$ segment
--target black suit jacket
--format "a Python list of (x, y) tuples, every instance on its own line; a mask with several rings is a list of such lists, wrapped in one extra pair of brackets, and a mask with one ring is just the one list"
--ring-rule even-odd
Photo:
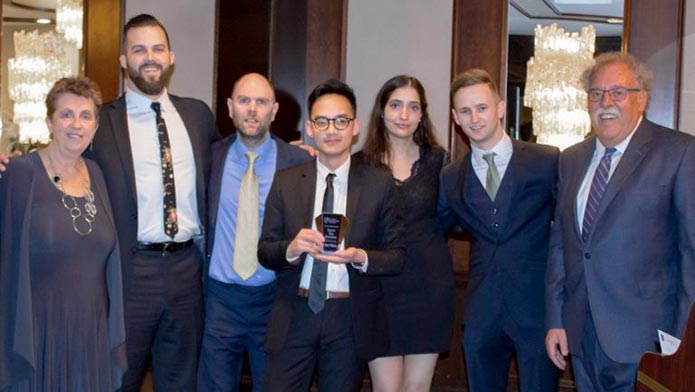
[[(130, 257), (137, 248), (138, 213), (137, 208), (137, 193), (132, 152), (127, 118), (125, 94), (117, 100), (104, 104), (100, 112), (99, 127), (95, 135), (92, 147), (85, 152), (85, 156), (97, 161), (104, 173), (114, 214), (116, 228), (118, 232), (124, 276), (124, 285), (127, 289), (130, 272)], [(205, 188), (210, 169), (210, 147), (213, 141), (219, 138), (213, 115), (207, 105), (200, 100), (169, 95), (170, 100), (177, 110), (185, 126), (191, 142), (196, 168), (196, 188), (198, 212), (203, 228), (206, 223), (206, 207)]]
[[(208, 199), (209, 215), (207, 235), (207, 254), (204, 278), (207, 279), (215, 238), (216, 220), (219, 207), (220, 194), (225, 161), (230, 147), (237, 141), (237, 134), (234, 133), (229, 136), (212, 144), (212, 164), (208, 189)], [(279, 171), (313, 159), (308, 152), (298, 147), (288, 144), (271, 133), (271, 137), (276, 141), (277, 150), (276, 165), (276, 170)]]
[[(473, 236), (470, 277), (467, 290), (464, 318), (467, 327), (482, 327), (494, 324), (502, 311), (509, 311), (513, 319), (527, 330), (539, 334), (544, 334), (544, 276), (548, 251), (550, 226), (554, 208), (559, 150), (553, 147), (513, 140), (513, 153), (503, 178), (503, 184), (511, 181), (511, 192), (510, 205), (499, 206), (507, 212), (501, 223), (501, 228), (497, 231), (490, 226), (489, 211), (482, 211), (471, 204), (469, 193), (473, 186), (481, 186), (472, 166), (470, 153), (445, 168), (441, 174), (439, 213), (447, 227), (456, 222)], [(502, 310), (502, 304), (506, 304), (506, 310)]]
[[(350, 295), (353, 318), (353, 332), (358, 354), (368, 360), (383, 354), (388, 348), (387, 328), (384, 303), (380, 280), (369, 275), (397, 274), (401, 271), (406, 253), (401, 241), (403, 227), (400, 202), (396, 199), (396, 190), (390, 173), (352, 160), (349, 173), (346, 216), (350, 221), (350, 226), (344, 240), (346, 248), (352, 246), (366, 250), (369, 261), (367, 274), (359, 272), (350, 265), (346, 266), (349, 275)], [(267, 268), (277, 271), (277, 285), (278, 289), (270, 318), (266, 339), (266, 349), (270, 352), (277, 352), (283, 348), (293, 314), (293, 304), (297, 296), (305, 255), (301, 257), (297, 264), (290, 264), (286, 259), (287, 248), (300, 229), (312, 227), (317, 171), (315, 160), (277, 173), (266, 202), (266, 209), (258, 253), (260, 263)]]

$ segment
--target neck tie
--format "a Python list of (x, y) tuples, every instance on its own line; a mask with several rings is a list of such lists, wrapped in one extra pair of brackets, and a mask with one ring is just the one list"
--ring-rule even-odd
[(489, 153), (483, 155), (483, 159), (487, 162), (488, 166), (486, 177), (486, 191), (493, 202), (500, 185), (500, 178), (499, 173), (495, 164), (494, 159), (495, 153)]
[[(308, 304), (311, 310), (316, 314), (320, 312), (323, 309), (326, 297), (327, 263), (319, 260), (314, 259), (312, 269), (312, 273), (310, 282)], [(334, 196), (333, 181), (336, 175), (331, 173), (326, 176), (326, 188), (324, 194), (322, 210), (325, 213), (333, 213), (333, 202)]]
[(249, 151), (245, 154), (248, 161), (248, 166), (242, 179), (239, 192), (234, 249), (233, 265), (234, 269), (243, 280), (247, 279), (255, 273), (258, 267), (257, 262), (257, 252), (259, 217), (259, 188), (258, 179), (254, 170), (254, 163), (258, 156), (257, 152)]
[(163, 194), (163, 215), (164, 231), (167, 236), (173, 239), (178, 232), (175, 183), (172, 154), (166, 124), (161, 115), (160, 102), (152, 102), (151, 107), (156, 115), (157, 134), (159, 139), (162, 172)]
[(617, 150), (614, 148), (607, 148), (594, 174), (586, 204), (582, 227), (582, 239), (586, 241), (591, 231), (599, 205), (604, 195), (608, 182), (611, 164), (611, 159), (612, 155)]

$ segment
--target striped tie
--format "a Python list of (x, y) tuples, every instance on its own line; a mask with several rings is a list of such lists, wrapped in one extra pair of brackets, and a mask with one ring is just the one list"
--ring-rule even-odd
[(604, 195), (608, 182), (611, 164), (611, 156), (616, 152), (616, 148), (607, 148), (604, 155), (601, 160), (598, 167), (595, 172), (592, 182), (586, 205), (582, 228), (582, 238), (585, 242), (587, 240), (591, 231), (598, 209), (600, 203)]

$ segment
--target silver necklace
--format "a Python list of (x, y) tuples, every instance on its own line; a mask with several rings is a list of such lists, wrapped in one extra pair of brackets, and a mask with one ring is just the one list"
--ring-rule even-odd
[(46, 152), (47, 157), (53, 173), (53, 180), (57, 187), (62, 193), (61, 201), (64, 207), (68, 210), (69, 214), (72, 219), (72, 225), (75, 232), (83, 237), (91, 234), (97, 211), (96, 207), (94, 203), (95, 197), (87, 180), (83, 178), (84, 188), (84, 197), (85, 201), (84, 206), (84, 213), (80, 208), (76, 199), (72, 196), (66, 193), (63, 187), (61, 176), (56, 170), (50, 154)]

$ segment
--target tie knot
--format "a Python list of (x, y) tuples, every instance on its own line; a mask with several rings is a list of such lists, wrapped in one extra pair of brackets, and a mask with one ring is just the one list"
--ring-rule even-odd
[(159, 102), (152, 102), (150, 106), (151, 108), (158, 116), (161, 115), (161, 107)]
[(483, 159), (487, 162), (489, 166), (493, 166), (494, 164), (494, 158), (495, 154), (493, 151), (492, 153), (488, 153), (483, 155)]
[(259, 155), (257, 152), (253, 151), (247, 151), (245, 154), (246, 157), (249, 162), (250, 165), (253, 165), (255, 161), (258, 157)]
[(333, 173), (329, 173), (326, 177), (326, 182), (332, 184), (336, 176), (337, 175)]
[(609, 158), (613, 157), (611, 156), (618, 150), (614, 147), (611, 147), (605, 149), (604, 157)]

